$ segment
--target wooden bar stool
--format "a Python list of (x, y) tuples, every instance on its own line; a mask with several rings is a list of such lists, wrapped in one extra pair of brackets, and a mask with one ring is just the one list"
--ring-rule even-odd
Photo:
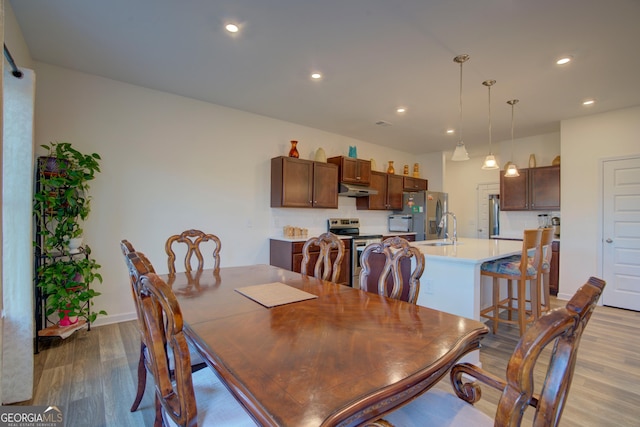
[(552, 252), (552, 247), (554, 235), (553, 228), (542, 228), (541, 243), (541, 281), (541, 288), (540, 309), (537, 313), (538, 318), (542, 312), (545, 312), (551, 310), (550, 299), (550, 275)]
[[(491, 319), (493, 323), (492, 328), (494, 335), (497, 331), (499, 322), (518, 325), (521, 337), (524, 334), (527, 324), (532, 322), (538, 317), (539, 309), (540, 272), (541, 266), (540, 244), (542, 233), (541, 229), (524, 230), (522, 250), (521, 255), (496, 260), (483, 263), (481, 267), (481, 276), (493, 277), (493, 288), (492, 305), (480, 311), (480, 317)], [(507, 279), (507, 297), (500, 300), (500, 279)], [(534, 283), (530, 288), (530, 300), (526, 299), (527, 282)], [(506, 320), (500, 317), (500, 310), (507, 310), (507, 316)], [(516, 295), (514, 297), (512, 284), (514, 280), (517, 281)], [(512, 319), (513, 311), (517, 312), (517, 320)], [(527, 311), (527, 302), (531, 304)]]

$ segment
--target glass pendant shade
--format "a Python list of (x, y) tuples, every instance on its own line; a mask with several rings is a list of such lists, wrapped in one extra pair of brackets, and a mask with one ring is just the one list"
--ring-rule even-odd
[(462, 132), (462, 69), (463, 63), (469, 59), (469, 55), (465, 54), (455, 56), (454, 61), (460, 65), (460, 82), (459, 89), (460, 87), (459, 100), (459, 111), (460, 121), (458, 133), (459, 139), (451, 159), (453, 161), (464, 161), (469, 159), (469, 156), (463, 141)]
[(452, 156), (452, 161), (461, 161), (468, 160), (469, 156), (465, 146), (463, 142), (461, 140), (456, 146), (456, 147)]
[(506, 177), (517, 177), (520, 175), (518, 171), (517, 167), (515, 164), (511, 163), (507, 168), (504, 175)]
[(499, 169), (499, 166), (496, 160), (494, 155), (490, 154), (485, 158), (485, 160), (482, 169), (486, 170)]
[(486, 157), (482, 167), (483, 170), (492, 170), (499, 169), (498, 163), (492, 153), (492, 133), (491, 110), (491, 86), (497, 82), (494, 80), (487, 80), (482, 83), (488, 87), (488, 93), (489, 129), (489, 144), (490, 148), (489, 153)]
[(508, 166), (505, 172), (504, 177), (516, 177), (520, 176), (516, 165), (513, 161), (513, 155), (514, 133), (514, 106), (520, 101), (517, 99), (513, 99), (506, 102), (511, 106), (511, 161)]

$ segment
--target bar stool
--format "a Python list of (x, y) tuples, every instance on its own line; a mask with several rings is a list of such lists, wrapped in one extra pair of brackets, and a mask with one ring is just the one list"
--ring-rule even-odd
[(541, 238), (541, 269), (542, 283), (540, 305), (540, 309), (536, 314), (539, 318), (542, 312), (551, 311), (550, 296), (550, 275), (552, 252), (553, 236), (554, 238), (553, 228), (543, 228)]
[[(540, 298), (540, 279), (541, 263), (540, 246), (542, 234), (542, 229), (524, 230), (522, 250), (521, 255), (509, 257), (483, 263), (481, 267), (481, 276), (493, 277), (493, 288), (492, 305), (480, 311), (480, 316), (493, 320), (492, 331), (496, 334), (499, 322), (519, 325), (520, 337), (524, 334), (527, 324), (532, 322), (538, 317)], [(507, 297), (500, 300), (500, 279), (507, 279)], [(534, 283), (530, 288), (530, 300), (526, 299), (527, 282)], [(507, 310), (507, 320), (500, 317), (500, 310)], [(515, 279), (518, 285), (514, 298), (512, 284)], [(515, 310), (517, 314), (517, 320), (512, 320), (512, 314)], [(527, 311), (527, 302), (531, 304)], [(535, 252), (531, 258), (531, 251)]]

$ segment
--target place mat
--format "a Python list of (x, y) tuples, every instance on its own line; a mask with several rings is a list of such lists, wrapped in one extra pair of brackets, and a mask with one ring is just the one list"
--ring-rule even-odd
[(300, 301), (317, 298), (317, 296), (285, 284), (280, 282), (269, 283), (244, 287), (234, 289), (238, 292), (268, 308)]

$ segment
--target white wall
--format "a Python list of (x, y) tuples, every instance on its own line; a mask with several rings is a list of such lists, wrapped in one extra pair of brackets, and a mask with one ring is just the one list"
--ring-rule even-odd
[[(447, 159), (446, 164), (444, 192), (449, 193), (449, 210), (456, 214), (458, 226), (458, 237), (477, 237), (477, 231), (479, 227), (477, 223), (477, 188), (479, 184), (499, 183), (501, 170), (485, 170), (481, 169), (485, 157), (488, 152), (488, 145), (485, 150), (473, 150), (483, 152), (481, 156), (471, 157), (469, 161), (455, 162)], [(513, 145), (513, 160), (518, 167), (527, 167), (530, 154), (535, 154), (537, 166), (548, 166), (556, 156), (560, 154), (560, 133), (551, 133), (532, 137), (515, 139)], [(524, 228), (537, 227), (537, 215), (541, 212), (501, 212), (501, 234), (517, 234), (521, 235)], [(511, 139), (494, 145), (494, 152), (502, 170), (507, 161), (511, 160)]]
[[(104, 284), (97, 288), (104, 294), (95, 301), (96, 308), (108, 310), (111, 322), (134, 316), (133, 304), (129, 299), (128, 281), (118, 242), (125, 237), (139, 250), (147, 254), (159, 272), (166, 271), (165, 241), (168, 236), (190, 228), (199, 228), (219, 235), (223, 243), (222, 262), (225, 267), (269, 262), (268, 237), (282, 234), (282, 226), (290, 224), (308, 228), (314, 234), (326, 231), (328, 217), (360, 216), (364, 231), (385, 231), (387, 212), (355, 211), (355, 199), (339, 197), (339, 209), (270, 209), (270, 158), (288, 153), (291, 139), (297, 140), (301, 158), (313, 158), (316, 149), (322, 145), (328, 156), (347, 155), (349, 145), (357, 145), (359, 158), (374, 158), (380, 170), (388, 160), (394, 160), (398, 172), (405, 163), (413, 166), (417, 156), (314, 129), (98, 77), (36, 62), (37, 85), (36, 96), (36, 147), (53, 140), (70, 142), (84, 153), (97, 152), (102, 156), (102, 172), (91, 185), (92, 211), (86, 224), (85, 237), (102, 269)], [(422, 177), (428, 178), (429, 171), (421, 167)]]
[(591, 275), (601, 277), (600, 248), (602, 244), (601, 207), (601, 159), (640, 154), (640, 106), (630, 108), (574, 119), (563, 121), (561, 125), (562, 149), (561, 201), (562, 205), (562, 227), (560, 261), (560, 298), (569, 298)]

